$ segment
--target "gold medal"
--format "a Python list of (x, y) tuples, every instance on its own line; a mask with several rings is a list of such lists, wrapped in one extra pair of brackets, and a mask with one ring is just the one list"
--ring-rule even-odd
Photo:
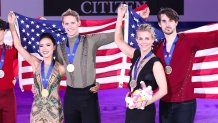
[(172, 72), (172, 67), (170, 66), (166, 66), (165, 69), (166, 74), (171, 74)]
[(133, 92), (134, 88), (138, 85), (137, 84), (136, 80), (131, 80), (130, 83), (131, 92)]
[(0, 70), (0, 78), (3, 78), (5, 74), (3, 70)]
[(49, 93), (47, 89), (42, 89), (41, 93), (42, 97), (48, 97)]
[(73, 72), (75, 68), (73, 64), (68, 64), (67, 67), (67, 71), (69, 72)]

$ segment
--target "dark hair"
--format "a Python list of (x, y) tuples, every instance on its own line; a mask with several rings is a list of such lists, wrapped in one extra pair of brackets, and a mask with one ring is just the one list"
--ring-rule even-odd
[(6, 30), (7, 26), (6, 22), (4, 20), (0, 19), (0, 30)]
[(51, 39), (51, 40), (54, 46), (55, 44), (56, 46), (56, 42), (54, 38), (51, 33), (42, 33), (40, 36), (40, 42), (43, 38), (47, 38)]
[(162, 21), (161, 20), (161, 14), (164, 14), (172, 20), (175, 20), (173, 21), (177, 22), (179, 21), (179, 17), (177, 12), (174, 10), (170, 8), (161, 8), (157, 15), (158, 22)]

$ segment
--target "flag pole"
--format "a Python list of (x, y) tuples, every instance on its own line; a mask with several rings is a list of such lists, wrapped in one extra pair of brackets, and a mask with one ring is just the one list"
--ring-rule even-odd
[[(126, 79), (124, 78), (126, 78), (125, 75), (125, 71), (127, 64), (127, 57), (123, 52), (122, 54), (122, 65), (119, 82), (119, 87), (122, 88), (123, 88), (123, 83), (124, 83)], [(129, 20), (129, 15), (128, 6), (126, 5), (127, 6), (127, 10), (125, 14), (124, 21), (124, 41), (127, 42), (128, 42), (128, 32), (129, 34), (128, 30)]]
[[(21, 81), (22, 81), (22, 70), (20, 66), (22, 66), (22, 62), (23, 58), (20, 54), (19, 52), (18, 54), (18, 81), (19, 79), (18, 83), (19, 81), (19, 86), (22, 92), (24, 92), (23, 85)], [(15, 28), (19, 38), (20, 38), (19, 28), (18, 23), (17, 17), (16, 15), (15, 24)]]

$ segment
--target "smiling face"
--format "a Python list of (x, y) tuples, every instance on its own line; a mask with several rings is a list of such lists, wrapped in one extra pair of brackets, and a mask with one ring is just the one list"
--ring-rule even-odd
[(51, 39), (46, 37), (47, 38), (42, 38), (39, 43), (39, 52), (42, 54), (43, 58), (52, 58), (53, 56), (54, 51), (56, 47), (52, 41)]
[(151, 33), (150, 31), (137, 31), (137, 36), (136, 40), (141, 51), (147, 51), (151, 50), (152, 46), (154, 42), (154, 38)]
[(66, 32), (68, 37), (72, 37), (78, 35), (79, 33), (79, 31), (80, 21), (77, 21), (76, 17), (70, 15), (68, 16), (64, 16), (62, 22), (63, 28), (64, 28)]

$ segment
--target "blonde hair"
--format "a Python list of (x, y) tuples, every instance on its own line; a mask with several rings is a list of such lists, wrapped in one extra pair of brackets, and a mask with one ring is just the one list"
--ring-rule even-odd
[(140, 26), (139, 24), (138, 30), (137, 28), (136, 32), (141, 31), (146, 31), (150, 32), (154, 40), (156, 38), (155, 34), (156, 36), (155, 31), (154, 27), (153, 27), (149, 24), (141, 24)]
[(71, 16), (75, 17), (77, 21), (80, 21), (80, 17), (78, 13), (76, 11), (72, 10), (69, 8), (67, 11), (63, 12), (61, 16), (62, 16), (62, 22), (65, 16)]

